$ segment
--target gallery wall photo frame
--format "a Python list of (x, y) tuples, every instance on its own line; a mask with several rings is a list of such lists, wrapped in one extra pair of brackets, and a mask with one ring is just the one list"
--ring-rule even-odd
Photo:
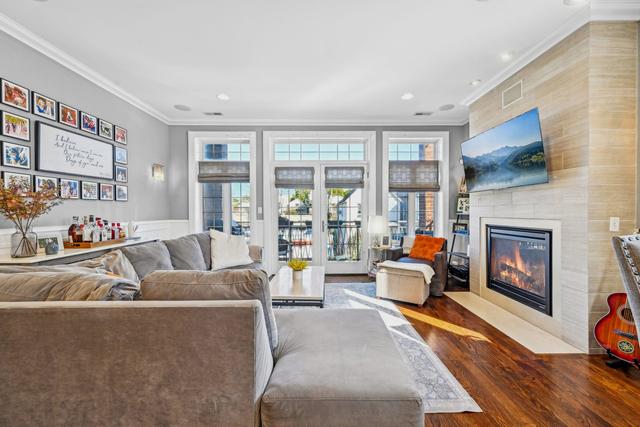
[(100, 137), (110, 140), (114, 140), (114, 125), (111, 123), (107, 121), (100, 118), (99, 120), (98, 118), (98, 133)]
[(127, 202), (128, 200), (128, 186), (120, 185), (116, 185), (115, 188), (115, 200), (121, 202)]
[(126, 145), (128, 144), (128, 132), (125, 128), (115, 125), (114, 128), (114, 138), (115, 142), (116, 142)]
[(21, 190), (20, 192), (24, 194), (24, 193), (32, 190), (31, 174), (18, 173), (9, 171), (3, 171), (2, 174), (3, 183), (5, 188), (8, 188), (13, 178)]
[(13, 138), (19, 139), (25, 141), (30, 141), (31, 137), (31, 119), (6, 111), (2, 111), (2, 135)]
[(57, 101), (47, 96), (35, 91), (32, 91), (32, 113), (39, 116), (53, 121), (57, 121), (58, 113), (58, 105)]
[(125, 148), (120, 147), (115, 145), (114, 149), (115, 159), (115, 163), (125, 165), (129, 164), (128, 163), (128, 150)]
[(65, 178), (60, 178), (59, 183), (59, 194), (61, 199), (69, 199), (76, 200), (80, 198), (80, 183), (78, 180)]
[(78, 129), (79, 125), (79, 110), (73, 107), (67, 105), (61, 102), (58, 102), (58, 122), (67, 126)]
[(113, 201), (114, 199), (114, 184), (109, 184), (101, 183), (99, 184), (100, 188), (100, 200), (105, 201)]
[(94, 135), (98, 135), (98, 118), (93, 115), (83, 111), (80, 111), (80, 130), (87, 132)]
[(84, 200), (93, 200), (91, 201), (99, 200), (99, 186), (97, 182), (87, 181), (81, 181), (81, 199)]
[[(62, 128), (38, 121), (36, 125), (36, 138), (35, 142), (36, 154), (36, 170), (46, 172), (77, 176), (97, 179), (114, 180), (114, 148), (112, 144), (69, 129)], [(77, 155), (69, 158), (67, 154), (71, 150)], [(91, 162), (89, 162), (86, 153), (92, 152)], [(64, 141), (63, 145), (59, 145), (59, 141)]]
[(33, 187), (35, 191), (40, 191), (45, 188), (55, 190), (58, 194), (58, 178), (40, 175), (34, 175), (34, 180)]
[(0, 79), (1, 91), (1, 102), (6, 105), (28, 112), (30, 111), (30, 90), (27, 88), (3, 78), (4, 79)]
[(25, 169), (31, 169), (31, 147), (6, 141), (2, 141), (2, 165), (4, 166)]
[(121, 183), (127, 183), (128, 181), (128, 168), (124, 166), (116, 165), (115, 166), (115, 181)]

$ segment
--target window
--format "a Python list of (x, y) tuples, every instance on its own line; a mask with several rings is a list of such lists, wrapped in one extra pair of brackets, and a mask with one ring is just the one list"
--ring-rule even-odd
[[(399, 242), (404, 235), (423, 234), (433, 235), (436, 218), (437, 206), (437, 200), (436, 193), (430, 192), (398, 192), (390, 191), (388, 199), (388, 215), (389, 229), (392, 241)], [(391, 143), (388, 147), (389, 161), (436, 160), (436, 145), (432, 143)]]
[(359, 143), (337, 144), (336, 143), (318, 144), (309, 144), (279, 143), (275, 145), (274, 159), (277, 161), (302, 160), (324, 160), (328, 161), (347, 160), (364, 160), (364, 143)]
[[(202, 183), (203, 230), (211, 229), (236, 235), (243, 235), (250, 239), (251, 213), (250, 183), (231, 182), (233, 183)], [(209, 160), (250, 161), (250, 146), (246, 143), (233, 143), (231, 144), (203, 144), (203, 160)]]
[(278, 261), (288, 261), (295, 258), (310, 261), (312, 260), (312, 238), (313, 234), (312, 223), (313, 214), (312, 210), (313, 204), (311, 190), (300, 189), (278, 188)]

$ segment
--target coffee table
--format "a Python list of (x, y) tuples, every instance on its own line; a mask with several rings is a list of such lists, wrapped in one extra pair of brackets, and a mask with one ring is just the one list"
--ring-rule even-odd
[(270, 281), (270, 288), (272, 300), (272, 304), (278, 306), (314, 306), (322, 308), (324, 304), (325, 274), (325, 268), (322, 266), (310, 266), (303, 270), (301, 279), (294, 280), (292, 269), (287, 266), (282, 266), (278, 272)]

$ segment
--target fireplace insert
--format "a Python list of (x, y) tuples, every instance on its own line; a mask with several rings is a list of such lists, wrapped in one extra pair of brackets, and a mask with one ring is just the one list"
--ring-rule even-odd
[(551, 250), (552, 234), (551, 230), (534, 229), (487, 225), (487, 287), (550, 316), (552, 315), (552, 297)]

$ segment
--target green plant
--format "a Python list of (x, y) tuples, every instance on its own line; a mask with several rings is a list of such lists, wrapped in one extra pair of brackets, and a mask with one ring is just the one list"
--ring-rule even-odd
[(288, 262), (288, 266), (293, 270), (296, 271), (301, 271), (305, 269), (308, 265), (308, 262), (300, 259), (293, 259)]

